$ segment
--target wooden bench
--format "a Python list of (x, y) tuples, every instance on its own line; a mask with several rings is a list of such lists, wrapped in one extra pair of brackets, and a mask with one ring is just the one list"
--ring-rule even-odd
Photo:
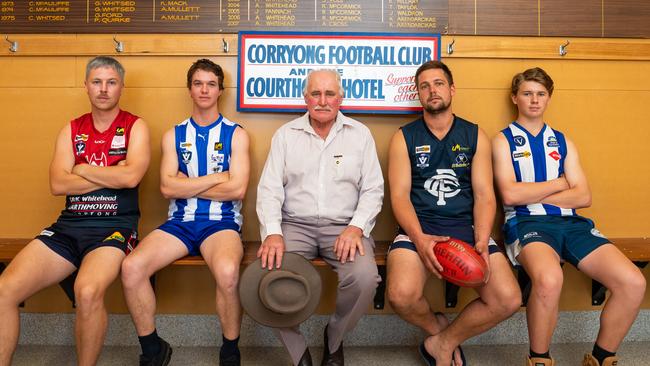
[[(650, 238), (612, 238), (612, 242), (631, 260), (640, 268), (644, 268), (650, 260)], [(385, 302), (386, 257), (389, 243), (388, 241), (376, 241), (375, 258), (382, 281), (378, 286), (374, 301), (374, 309), (383, 309)], [(24, 246), (32, 240), (28, 238), (0, 238), (0, 273), (4, 270), (5, 264), (11, 261)], [(607, 289), (601, 284), (596, 281), (592, 280), (592, 305), (601, 305), (605, 299)], [(256, 253), (260, 242), (245, 242), (245, 251), (242, 263), (242, 268), (256, 260)], [(445, 282), (445, 303), (447, 308), (456, 307), (457, 301), (458, 286)], [(518, 281), (524, 295), (524, 306), (530, 289), (530, 280), (523, 269), (517, 269)], [(172, 263), (172, 265), (187, 266), (195, 266), (206, 265), (201, 256), (187, 256)], [(74, 305), (74, 295), (73, 290), (74, 276), (62, 281), (61, 286)], [(328, 266), (322, 259), (318, 258), (311, 262), (318, 267)]]

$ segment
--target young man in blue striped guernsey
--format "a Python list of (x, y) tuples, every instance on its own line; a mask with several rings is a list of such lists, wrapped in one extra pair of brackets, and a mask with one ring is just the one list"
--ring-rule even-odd
[(581, 167), (575, 145), (559, 131), (553, 129), (544, 122), (544, 114), (553, 92), (553, 81), (545, 71), (539, 68), (532, 68), (516, 75), (512, 80), (511, 99), (518, 109), (518, 118), (493, 139), (493, 156), (495, 176), (504, 204), (506, 222), (504, 228), (508, 255), (513, 264), (523, 266), (533, 283), (527, 306), (527, 315), (530, 349), (526, 362), (527, 366), (551, 366), (555, 364), (549, 353), (550, 344), (557, 320), (563, 274), (560, 264), (562, 260), (567, 261), (592, 278), (606, 286), (612, 292), (600, 317), (600, 330), (591, 353), (585, 355), (583, 366), (614, 366), (618, 362), (615, 353), (636, 317), (645, 292), (645, 280), (639, 269), (599, 232), (592, 221), (576, 214), (576, 209), (590, 207), (591, 194), (586, 177)]
[(240, 210), (249, 179), (249, 137), (240, 126), (221, 115), (218, 106), (218, 99), (223, 91), (224, 74), (220, 66), (207, 59), (201, 59), (193, 64), (187, 73), (187, 84), (193, 104), (192, 116), (166, 132), (162, 140), (161, 189), (164, 196), (171, 200), (167, 221), (147, 236), (122, 266), (122, 279), (127, 304), (135, 325), (142, 349), (140, 365), (168, 365), (171, 355), (171, 346), (157, 335), (154, 318), (156, 301), (149, 279), (156, 271), (187, 255), (202, 255), (216, 280), (216, 303), (223, 333), (223, 343), (220, 353), (220, 365), (240, 365), (238, 342), (242, 316), (238, 293), (239, 267), (244, 252), (240, 236), (242, 221)]

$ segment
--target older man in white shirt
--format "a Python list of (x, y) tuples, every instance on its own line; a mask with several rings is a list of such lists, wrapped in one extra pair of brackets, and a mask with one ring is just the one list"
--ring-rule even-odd
[[(333, 267), (339, 278), (336, 307), (325, 329), (324, 355), (322, 365), (344, 365), (342, 342), (344, 335), (354, 327), (371, 302), (380, 279), (374, 259), (374, 243), (370, 234), (382, 205), (383, 193), (383, 179), (373, 138), (368, 128), (359, 122), (344, 116), (339, 110), (343, 97), (340, 75), (334, 70), (316, 70), (308, 74), (303, 92), (308, 113), (284, 125), (274, 134), (270, 151), (258, 186), (257, 209), (263, 242), (257, 254), (265, 268), (280, 268), (284, 251), (297, 253), (308, 259), (321, 257)], [(307, 343), (297, 327), (278, 329), (278, 334), (288, 351), (295, 365), (313, 365)]]

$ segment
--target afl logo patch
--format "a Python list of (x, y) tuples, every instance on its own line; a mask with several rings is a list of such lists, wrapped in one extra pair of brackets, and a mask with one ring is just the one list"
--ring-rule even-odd
[(189, 164), (191, 160), (192, 156), (192, 152), (190, 151), (184, 151), (180, 154), (182, 155), (182, 160), (184, 164)]
[(513, 140), (517, 146), (522, 146), (526, 144), (526, 140), (525, 137), (521, 136), (522, 135), (518, 135), (513, 137)]

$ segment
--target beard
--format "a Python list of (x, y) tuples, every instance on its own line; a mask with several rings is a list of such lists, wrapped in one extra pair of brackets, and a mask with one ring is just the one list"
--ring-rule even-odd
[(451, 102), (445, 102), (445, 101), (441, 99), (441, 103), (436, 107), (430, 104), (425, 104), (423, 105), (423, 109), (427, 112), (434, 115), (442, 113), (446, 111), (450, 108)]

